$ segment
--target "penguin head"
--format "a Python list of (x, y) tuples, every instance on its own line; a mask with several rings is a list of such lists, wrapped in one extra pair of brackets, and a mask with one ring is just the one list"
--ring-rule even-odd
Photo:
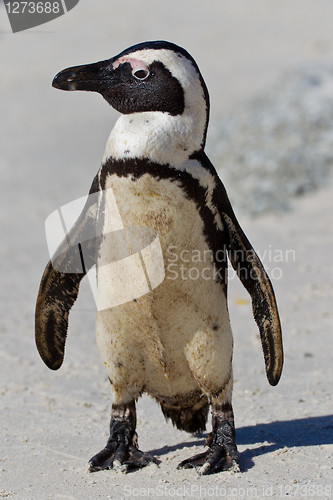
[(79, 90), (99, 92), (111, 106), (123, 115), (138, 113), (154, 112), (167, 114), (171, 117), (193, 117), (193, 125), (197, 130), (196, 134), (200, 137), (200, 144), (197, 149), (203, 148), (205, 143), (209, 111), (209, 95), (204, 81), (195, 60), (182, 48), (169, 42), (159, 41), (141, 43), (130, 47), (114, 57), (96, 63), (72, 67), (59, 72), (53, 80), (53, 87), (63, 90)]

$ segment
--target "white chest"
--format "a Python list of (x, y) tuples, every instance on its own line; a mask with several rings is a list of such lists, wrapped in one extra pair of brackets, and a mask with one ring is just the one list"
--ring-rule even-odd
[[(197, 239), (202, 239), (204, 223), (200, 215), (200, 204), (206, 204), (214, 215), (217, 228), (222, 229), (222, 223), (212, 203), (212, 194), (215, 188), (215, 181), (212, 175), (196, 160), (187, 160), (178, 168), (179, 173), (185, 171), (190, 182), (196, 183), (203, 190), (204, 195), (201, 200), (194, 199), (188, 195), (186, 187), (177, 177), (174, 170), (172, 178), (164, 175), (157, 177), (147, 173), (137, 177), (130, 174), (121, 176), (111, 172), (106, 178), (105, 184), (104, 225), (104, 233), (131, 226), (136, 226), (152, 228), (167, 242), (181, 242), (185, 245), (198, 244)], [(161, 169), (165, 168), (162, 164)]]
[(171, 116), (165, 113), (159, 112), (146, 112), (144, 113), (134, 113), (130, 115), (123, 115), (119, 118), (111, 132), (107, 142), (103, 162), (111, 157), (118, 159), (126, 159), (133, 158), (148, 159), (161, 165), (169, 164), (177, 167), (181, 165), (185, 162), (189, 155), (198, 149), (202, 140), (202, 123), (204, 120), (204, 115), (198, 121), (193, 114), (185, 112), (179, 116)]
[[(98, 280), (99, 310), (127, 302), (147, 293), (163, 282), (170, 259), (177, 259), (179, 263), (182, 255), (192, 255), (195, 251), (200, 257), (195, 267), (210, 266), (211, 262), (205, 258), (210, 252), (205, 236), (204, 222), (201, 216), (197, 200), (190, 198), (179, 180), (168, 178), (157, 178), (146, 173), (139, 177), (125, 176), (109, 173), (105, 182), (103, 209), (104, 224), (103, 229), (104, 239), (101, 245), (98, 272)], [(205, 200), (210, 203), (212, 191), (215, 185), (212, 179), (196, 160), (192, 160), (182, 166), (191, 172), (191, 179), (205, 187), (206, 196)], [(111, 291), (115, 292), (114, 298)]]

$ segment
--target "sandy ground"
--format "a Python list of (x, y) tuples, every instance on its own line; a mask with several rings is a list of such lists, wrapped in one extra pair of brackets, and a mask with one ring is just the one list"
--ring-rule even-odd
[[(207, 8), (199, 1), (125, 1), (111, 7), (109, 0), (94, 3), (81, 0), (78, 6), (65, 16), (47, 25), (25, 33), (12, 35), (2, 6), (0, 6), (1, 80), (1, 251), (0, 328), (2, 341), (0, 350), (1, 410), (0, 496), (24, 499), (153, 498), (250, 498), (257, 497), (330, 498), (332, 494), (332, 445), (333, 439), (331, 337), (332, 325), (333, 271), (331, 266), (333, 182), (323, 189), (296, 201), (292, 212), (252, 219), (242, 216), (240, 221), (271, 275), (280, 308), (285, 344), (285, 368), (280, 384), (272, 389), (265, 380), (264, 367), (256, 325), (253, 320), (248, 296), (236, 279), (231, 280), (229, 301), (235, 340), (234, 373), (234, 406), (242, 472), (238, 474), (224, 473), (201, 478), (192, 470), (176, 470), (176, 463), (200, 450), (204, 440), (176, 430), (164, 420), (158, 406), (146, 396), (138, 403), (138, 430), (140, 448), (156, 456), (161, 464), (127, 475), (107, 471), (91, 474), (87, 472), (87, 460), (104, 446), (107, 436), (111, 400), (107, 379), (97, 352), (94, 335), (95, 309), (88, 283), (83, 284), (79, 299), (72, 313), (65, 363), (59, 372), (51, 372), (42, 364), (34, 345), (33, 323), (34, 305), (41, 274), (48, 257), (43, 226), (46, 217), (59, 206), (85, 194), (98, 167), (109, 131), (116, 117), (98, 95), (56, 92), (49, 85), (56, 72), (66, 66), (107, 58), (133, 43), (149, 39), (168, 39), (186, 47), (198, 61), (211, 93), (213, 120), (218, 120), (226, 111), (271, 85), (280, 74), (298, 62), (313, 59), (331, 60), (333, 56), (333, 6), (330, 0), (269, 2), (261, 0), (207, 2)], [(231, 191), (238, 186), (226, 186)]]

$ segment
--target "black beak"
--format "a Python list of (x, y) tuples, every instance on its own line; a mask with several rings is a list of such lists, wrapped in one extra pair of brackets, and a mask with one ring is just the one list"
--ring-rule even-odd
[(63, 90), (83, 90), (88, 91), (103, 92), (110, 83), (114, 70), (112, 64), (112, 59), (101, 61), (96, 63), (85, 65), (68, 68), (61, 71), (54, 77), (52, 84), (53, 87)]

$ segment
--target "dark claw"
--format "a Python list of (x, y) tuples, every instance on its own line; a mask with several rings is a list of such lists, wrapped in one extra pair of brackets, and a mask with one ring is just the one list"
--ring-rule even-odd
[(154, 462), (156, 463), (155, 459), (147, 454), (138, 449), (137, 440), (137, 435), (135, 431), (136, 421), (135, 402), (133, 401), (124, 405), (112, 405), (112, 411), (110, 425), (110, 435), (106, 447), (89, 460), (89, 471), (93, 472), (108, 469), (112, 469), (123, 472), (133, 471), (144, 467)]
[(129, 459), (124, 462), (124, 466), (125, 464), (130, 471), (135, 470), (139, 468), (142, 468), (152, 463), (156, 463), (155, 459), (151, 456), (143, 452), (137, 448), (133, 445), (130, 445), (129, 452)]
[(198, 454), (190, 458), (183, 461), (178, 465), (177, 469), (184, 468), (195, 468), (200, 475), (205, 475), (222, 471), (229, 470), (239, 471), (238, 461), (238, 457), (231, 458), (229, 454), (226, 451), (224, 447), (216, 444), (214, 444), (210, 449), (203, 453)]
[(196, 468), (199, 466), (203, 465), (207, 457), (208, 450), (207, 452), (201, 453), (194, 456), (190, 458), (184, 460), (180, 463), (178, 464), (177, 469), (186, 468), (184, 469), (192, 468)]
[(89, 460), (89, 471), (91, 472), (95, 472), (101, 470), (108, 469), (112, 469), (113, 465), (114, 452), (107, 448), (105, 448), (102, 450), (97, 454)]
[(206, 443), (209, 447), (207, 451), (194, 456), (181, 462), (177, 468), (195, 468), (200, 476), (227, 470), (239, 471), (239, 457), (235, 441), (235, 434), (232, 409), (231, 405), (225, 405), (220, 408), (216, 406), (213, 409), (213, 431), (207, 436)]
[(221, 446), (217, 445), (213, 445), (208, 455), (206, 462), (202, 466), (198, 472), (201, 474), (208, 474), (216, 470), (216, 471), (220, 470), (224, 470), (224, 465), (226, 454), (225, 448)]
[(89, 460), (89, 471), (92, 472), (109, 469), (116, 469), (125, 472), (137, 470), (155, 462), (154, 458), (143, 452), (131, 444), (128, 447), (121, 442), (118, 447), (116, 445), (114, 451), (111, 447), (105, 448)]

